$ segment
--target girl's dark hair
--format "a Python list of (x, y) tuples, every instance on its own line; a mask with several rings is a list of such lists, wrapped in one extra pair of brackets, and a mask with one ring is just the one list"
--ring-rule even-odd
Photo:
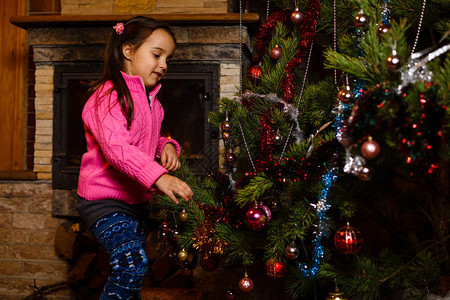
[(163, 29), (171, 35), (176, 43), (175, 37), (172, 31), (166, 23), (161, 22), (142, 16), (137, 16), (124, 23), (124, 31), (119, 35), (113, 28), (106, 48), (104, 64), (104, 70), (103, 75), (94, 85), (90, 91), (91, 94), (106, 82), (110, 80), (113, 85), (112, 90), (107, 92), (117, 91), (118, 96), (118, 100), (122, 111), (127, 121), (127, 127), (130, 128), (134, 115), (134, 107), (132, 97), (123, 77), (120, 72), (124, 70), (124, 56), (122, 50), (122, 45), (129, 43), (134, 45), (136, 51), (142, 45), (146, 38), (152, 34), (155, 29)]

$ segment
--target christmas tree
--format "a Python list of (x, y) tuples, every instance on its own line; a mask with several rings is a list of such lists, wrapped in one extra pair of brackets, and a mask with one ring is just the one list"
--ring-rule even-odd
[[(446, 1), (375, 1), (313, 0), (305, 1), (279, 0), (270, 2), (271, 11), (255, 35), (253, 56), (249, 65), (243, 65), (240, 92), (234, 99), (220, 99), (220, 112), (210, 114), (210, 122), (220, 128), (223, 140), (225, 169), (212, 172), (206, 179), (193, 176), (186, 167), (176, 174), (193, 187), (195, 200), (177, 206), (162, 195), (159, 200), (164, 238), (170, 233), (179, 250), (178, 255), (182, 268), (189, 252), (201, 255), (201, 267), (213, 271), (219, 261), (246, 266), (264, 261), (266, 275), (274, 279), (284, 278), (286, 291), (294, 298), (305, 299), (324, 298), (336, 285), (348, 297), (356, 296), (362, 299), (386, 299), (399, 296), (417, 300), (432, 294), (444, 296), (449, 289), (444, 283), (450, 276), (449, 233), (448, 162), (450, 151), (447, 141), (450, 93), (449, 22), (450, 3)], [(245, 273), (238, 287), (244, 292), (251, 292), (253, 285), (250, 274)], [(180, 215), (173, 219), (173, 211)]]

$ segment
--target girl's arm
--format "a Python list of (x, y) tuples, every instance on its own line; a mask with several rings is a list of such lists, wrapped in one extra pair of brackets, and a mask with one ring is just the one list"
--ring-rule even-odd
[(156, 152), (156, 156), (159, 158), (161, 157), (162, 151), (166, 145), (168, 143), (172, 144), (175, 148), (176, 152), (179, 157), (181, 149), (181, 148), (179, 144), (176, 140), (169, 138), (167, 138), (162, 136), (159, 138), (158, 145)]
[(115, 93), (99, 98), (96, 105), (83, 113), (83, 120), (98, 143), (105, 158), (112, 166), (129, 177), (151, 190), (153, 190), (153, 186), (158, 178), (169, 172), (157, 162), (155, 158), (140, 150), (135, 146), (130, 144), (130, 132), (127, 128), (127, 123), (125, 118), (117, 101), (114, 101)]

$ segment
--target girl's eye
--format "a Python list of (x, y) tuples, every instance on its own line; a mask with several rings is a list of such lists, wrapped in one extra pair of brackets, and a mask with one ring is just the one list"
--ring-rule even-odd
[(161, 57), (160, 56), (160, 54), (154, 53), (154, 56), (157, 58)]

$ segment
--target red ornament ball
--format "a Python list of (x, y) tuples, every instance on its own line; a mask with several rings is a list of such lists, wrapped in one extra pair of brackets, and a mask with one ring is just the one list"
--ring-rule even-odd
[(201, 259), (200, 262), (201, 267), (206, 271), (213, 271), (217, 269), (219, 265), (219, 259), (217, 255), (213, 254), (204, 254)]
[(159, 230), (158, 232), (158, 236), (159, 240), (164, 241), (168, 239), (169, 233), (163, 230)]
[(368, 21), (368, 17), (362, 10), (355, 16), (354, 23), (356, 27), (362, 27), (367, 25), (369, 20)]
[(230, 132), (222, 132), (222, 136), (223, 140), (227, 141), (229, 140), (231, 135)]
[(371, 138), (369, 138), (366, 142), (365, 141), (361, 147), (361, 153), (364, 157), (368, 159), (372, 159), (378, 156), (380, 152), (380, 147), (378, 143)]
[(265, 269), (266, 273), (267, 276), (273, 279), (279, 279), (285, 277), (287, 271), (286, 264), (282, 262), (273, 260), (269, 260), (265, 265)]
[(282, 56), (283, 52), (281, 48), (277, 45), (271, 50), (270, 55), (270, 57), (275, 60), (279, 60)]
[(340, 101), (344, 103), (350, 103), (354, 99), (354, 95), (350, 87), (351, 86), (345, 86), (338, 92), (337, 99)]
[(296, 260), (299, 254), (299, 250), (293, 243), (287, 246), (286, 246), (285, 250), (285, 254), (286, 258), (290, 260)]
[(253, 289), (254, 285), (253, 281), (249, 278), (247, 274), (245, 274), (244, 278), (242, 278), (239, 282), (239, 289), (244, 292), (249, 292)]
[(221, 126), (221, 130), (224, 132), (230, 132), (232, 128), (232, 126), (230, 122), (226, 120), (223, 122), (222, 122)]
[(304, 14), (301, 12), (300, 12), (298, 8), (295, 8), (294, 13), (293, 11), (290, 17), (291, 22), (295, 24), (299, 24), (303, 23), (304, 19)]
[(235, 154), (234, 153), (230, 151), (230, 152), (227, 153), (225, 159), (226, 157), (226, 161), (230, 164), (231, 164), (235, 163), (236, 159), (237, 159)]
[(283, 137), (281, 135), (277, 134), (274, 137), (274, 144), (277, 146), (279, 146), (283, 144)]
[(389, 32), (390, 28), (390, 27), (384, 24), (381, 24), (378, 28), (377, 32), (377, 36), (380, 37)]
[(334, 242), (336, 249), (340, 252), (344, 254), (354, 254), (358, 252), (362, 247), (363, 239), (361, 234), (359, 230), (351, 226), (347, 222), (347, 225), (339, 229), (336, 233), (334, 237)]
[(258, 83), (262, 75), (262, 69), (260, 65), (257, 65), (250, 67), (248, 71), (248, 76), (251, 82), (256, 83)]
[(228, 290), (227, 290), (225, 295), (226, 297), (226, 299), (235, 299), (237, 295), (235, 290), (234, 289), (230, 289)]
[(255, 230), (260, 229), (264, 227), (267, 221), (267, 216), (263, 208), (262, 209), (259, 205), (255, 205), (246, 212), (244, 220), (245, 223), (250, 229)]
[(387, 59), (386, 63), (386, 67), (391, 71), (398, 70), (402, 65), (402, 60), (400, 56), (399, 57), (397, 53), (394, 49), (392, 53)]
[(358, 174), (357, 174), (360, 179), (364, 181), (368, 181), (372, 179), (373, 175), (373, 169), (367, 166), (363, 166), (358, 172)]

